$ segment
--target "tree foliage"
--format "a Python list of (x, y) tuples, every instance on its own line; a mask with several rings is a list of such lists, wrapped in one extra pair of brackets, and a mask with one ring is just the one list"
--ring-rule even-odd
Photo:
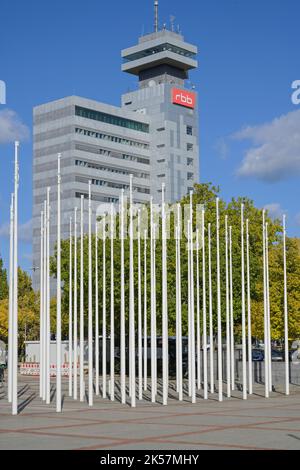
[[(244, 203), (244, 217), (249, 219), (251, 300), (253, 336), (263, 338), (263, 318), (264, 310), (262, 285), (263, 281), (262, 210), (255, 207), (253, 201), (247, 198), (232, 199), (227, 205), (221, 198), (219, 203), (220, 223), (221, 299), (223, 332), (225, 332), (226, 303), (225, 280), (225, 215), (228, 215), (228, 225), (232, 226), (233, 286), (233, 305), (235, 334), (238, 338), (241, 333), (242, 294), (241, 289), (241, 239), (240, 230), (241, 222), (240, 215), (241, 203)], [(283, 293), (282, 228), (279, 221), (265, 217), (268, 223), (269, 241), (270, 299), (272, 339), (283, 338)], [(217, 319), (216, 270), (216, 198), (219, 194), (219, 189), (209, 183), (195, 185), (193, 200), (194, 215), (197, 204), (205, 206), (206, 246), (206, 284), (208, 276), (207, 224), (211, 222), (212, 248), (212, 282), (213, 320), (215, 328)], [(289, 317), (290, 337), (300, 336), (299, 310), (300, 304), (300, 287), (299, 283), (300, 257), (298, 240), (287, 239), (287, 265), (289, 289)], [(106, 255), (106, 288), (103, 293), (103, 240), (99, 239), (98, 244), (99, 316), (101, 333), (103, 301), (105, 297), (107, 322), (109, 329), (111, 294), (111, 242), (108, 238), (105, 243)], [(176, 275), (175, 242), (173, 234), (167, 243), (168, 288), (168, 303), (169, 335), (175, 335), (176, 313)], [(62, 279), (63, 283), (62, 314), (63, 334), (67, 336), (69, 311), (69, 239), (62, 242)], [(114, 309), (115, 331), (118, 336), (120, 325), (120, 273), (121, 269), (120, 248), (120, 241), (118, 237), (113, 241), (114, 255), (113, 261), (114, 277)], [(187, 334), (188, 267), (187, 262), (187, 242), (185, 237), (181, 241), (182, 300), (183, 334)], [(161, 238), (156, 241), (156, 306), (158, 335), (161, 331), (162, 293), (162, 255)], [(87, 335), (88, 311), (88, 237), (84, 235), (84, 306), (85, 332)], [(125, 313), (128, 327), (129, 303), (129, 241), (127, 238), (124, 242), (125, 254)], [(150, 332), (150, 243), (147, 239), (147, 301), (148, 335)], [(138, 289), (138, 274), (137, 269), (138, 259), (137, 240), (134, 241), (135, 289), (136, 321), (137, 321)], [(93, 307), (95, 304), (95, 238), (93, 234), (92, 245)], [(141, 246), (142, 301), (142, 310), (144, 303), (144, 241), (142, 237)], [(78, 312), (79, 317), (80, 242), (77, 242)], [(201, 249), (199, 253), (200, 267), (200, 308), (202, 313), (202, 254)], [(56, 254), (51, 261), (51, 273), (56, 276)], [(174, 217), (171, 213), (170, 222), (171, 235), (174, 233)], [(189, 195), (179, 201), (182, 207), (189, 202)], [(196, 214), (193, 221), (194, 232), (196, 228)], [(73, 268), (74, 266), (74, 249), (73, 251)], [(117, 234), (119, 224), (117, 218)], [(196, 252), (194, 258), (196, 267)], [(196, 284), (196, 272), (194, 278)], [(72, 281), (72, 293), (74, 287)]]

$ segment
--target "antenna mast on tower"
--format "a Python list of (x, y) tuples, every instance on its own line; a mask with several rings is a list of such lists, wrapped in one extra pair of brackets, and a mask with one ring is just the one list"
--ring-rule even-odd
[(154, 30), (156, 32), (158, 32), (158, 7), (159, 3), (158, 0), (155, 0), (154, 3), (154, 11), (155, 15)]

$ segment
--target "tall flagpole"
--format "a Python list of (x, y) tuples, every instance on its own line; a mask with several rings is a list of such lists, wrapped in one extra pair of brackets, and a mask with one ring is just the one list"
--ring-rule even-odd
[(246, 255), (247, 277), (247, 314), (248, 336), (248, 370), (249, 394), (253, 394), (252, 364), (252, 343), (251, 320), (251, 306), (250, 283), (250, 267), (249, 244), (249, 219), (246, 219)]
[(163, 390), (163, 405), (167, 405), (168, 395), (168, 377), (169, 373), (168, 360), (168, 314), (167, 291), (167, 245), (166, 222), (165, 192), (165, 185), (163, 182), (162, 187), (162, 368)]
[(209, 325), (210, 347), (210, 392), (214, 394), (214, 346), (213, 327), (212, 304), (212, 272), (211, 261), (212, 263), (211, 256), (211, 225), (209, 222), (208, 227), (208, 264), (209, 286)]
[(153, 199), (151, 196), (150, 205), (150, 267), (151, 271), (150, 275), (151, 283), (151, 399), (154, 404), (156, 397), (156, 357), (157, 359), (156, 350), (157, 346), (156, 335), (156, 303), (155, 280), (155, 229), (153, 219)]
[(43, 396), (43, 391), (44, 369), (44, 334), (43, 336), (44, 330), (44, 289), (43, 285), (44, 277), (44, 261), (43, 257), (44, 253), (43, 254), (44, 248), (44, 214), (41, 210), (41, 228), (40, 233), (41, 237), (40, 244), (40, 299), (40, 343), (39, 347), (40, 353), (40, 358), (39, 371), (40, 375), (39, 379), (40, 385), (40, 398), (44, 397)]
[(204, 393), (204, 399), (208, 399), (208, 390), (207, 369), (207, 329), (206, 306), (206, 270), (205, 247), (205, 212), (203, 208), (202, 213), (202, 284), (203, 306), (203, 371)]
[(92, 245), (91, 220), (92, 216), (91, 199), (91, 181), (89, 181), (88, 209), (88, 402), (89, 406), (93, 406), (93, 336), (92, 313)]
[(190, 272), (191, 286), (191, 393), (192, 403), (196, 403), (196, 393), (195, 372), (195, 319), (194, 296), (194, 256), (193, 227), (193, 208), (192, 203), (193, 195), (193, 191), (190, 191), (190, 256), (191, 268)]
[(58, 161), (57, 184), (57, 198), (58, 196), (57, 205), (57, 307), (56, 330), (56, 411), (61, 413), (61, 154), (58, 154)]
[(46, 314), (46, 404), (50, 404), (50, 335), (51, 331), (50, 330), (51, 326), (50, 321), (50, 186), (47, 189), (47, 201), (46, 231), (46, 288), (47, 305)]
[(122, 404), (126, 404), (126, 353), (125, 320), (125, 288), (124, 283), (125, 279), (124, 266), (124, 240), (125, 236), (124, 231), (124, 189), (122, 189), (121, 192), (120, 225), (121, 245), (121, 276), (120, 280), (121, 288), (121, 299), (120, 322), (120, 368), (121, 390), (121, 400)]
[(77, 308), (77, 210), (79, 210), (75, 206), (74, 211), (74, 293), (73, 291), (74, 299), (74, 303), (73, 314), (74, 318), (73, 325), (73, 384), (74, 382), (73, 391), (73, 398), (77, 401), (77, 377), (78, 373), (77, 369), (78, 361), (78, 344), (77, 321), (77, 313), (78, 315)]
[(13, 334), (13, 293), (14, 263), (13, 259), (14, 253), (14, 245), (13, 247), (14, 239), (14, 194), (11, 195), (10, 218), (10, 253), (9, 276), (9, 324), (8, 347), (8, 402), (12, 403), (12, 379), (13, 375), (12, 364), (12, 356)]
[(231, 390), (230, 369), (230, 312), (230, 308), (229, 285), (229, 278), (228, 255), (228, 217), (229, 216), (225, 215), (225, 268), (226, 298), (226, 375), (227, 395), (228, 399), (231, 395)]
[(142, 297), (141, 274), (141, 219), (140, 208), (138, 211), (138, 364), (139, 386), (139, 400), (142, 400), (143, 396), (143, 385), (142, 381), (143, 377), (143, 372), (142, 368), (143, 364), (142, 349)]
[(95, 227), (95, 393), (98, 397), (99, 393), (99, 297), (98, 274), (98, 223), (96, 220)]
[(106, 348), (106, 337), (107, 333), (106, 328), (106, 216), (104, 215), (102, 223), (103, 223), (103, 282), (102, 290), (103, 300), (102, 324), (102, 395), (105, 399), (107, 395), (107, 367), (106, 361), (107, 363)]
[(146, 392), (147, 388), (147, 379), (148, 353), (147, 332), (147, 230), (145, 230), (144, 233), (144, 357), (144, 389)]
[(263, 210), (263, 282), (264, 304), (264, 357), (265, 389), (265, 397), (268, 398), (269, 396), (269, 378), (268, 357), (268, 331), (267, 312), (267, 308), (266, 285), (266, 235), (265, 214), (265, 210)]
[(285, 354), (285, 394), (289, 396), (289, 358), (288, 337), (288, 308), (287, 285), (287, 277), (286, 254), (286, 217), (287, 216), (283, 215), (283, 257), (284, 279), (284, 332)]
[(269, 284), (269, 257), (268, 253), (269, 251), (268, 244), (269, 246), (268, 235), (268, 222), (266, 222), (265, 227), (266, 225), (265, 231), (266, 229), (266, 252), (265, 250), (266, 256), (266, 290), (267, 312), (267, 334), (268, 342), (267, 340), (268, 348), (268, 371), (269, 379), (268, 377), (269, 385), (269, 390), (271, 393), (272, 389), (272, 369), (271, 342), (271, 335), (270, 312), (270, 307)]
[(135, 327), (134, 294), (134, 269), (133, 246), (133, 209), (132, 180), (134, 176), (130, 175), (130, 248), (129, 252), (130, 262), (130, 274), (129, 279), (130, 283), (129, 296), (129, 353), (130, 357), (129, 359), (131, 367), (130, 368), (130, 380), (131, 402), (131, 406), (134, 407), (136, 406), (136, 391), (135, 368)]
[(201, 387), (201, 353), (200, 334), (201, 336), (200, 329), (200, 294), (199, 289), (200, 291), (199, 280), (199, 231), (197, 228), (196, 233), (196, 319), (197, 353), (197, 388), (200, 389)]
[(69, 250), (69, 334), (68, 332), (69, 337), (68, 341), (69, 349), (69, 396), (72, 396), (73, 366), (73, 358), (72, 331), (73, 331), (72, 320), (73, 311), (72, 306), (73, 299), (72, 292), (72, 260), (72, 217), (70, 217), (70, 227)]
[(177, 205), (177, 227), (176, 250), (176, 287), (177, 285), (176, 294), (176, 323), (178, 326), (176, 341), (177, 345), (177, 366), (178, 384), (178, 388), (179, 400), (182, 401), (183, 399), (183, 387), (182, 378), (183, 374), (182, 367), (182, 319), (181, 286), (181, 258), (180, 253), (181, 231), (181, 207), (179, 203)]
[(221, 313), (221, 301), (220, 278), (220, 252), (219, 229), (219, 199), (217, 196), (216, 201), (216, 231), (217, 253), (217, 325), (218, 347), (218, 389), (219, 401), (223, 401), (223, 387), (222, 366), (222, 336)]
[(83, 230), (84, 202), (84, 195), (81, 195), (81, 203), (80, 226), (80, 340), (80, 362), (79, 366), (80, 368), (79, 372), (80, 388), (80, 401), (83, 402), (84, 400), (85, 387), (84, 378), (84, 248), (83, 244), (84, 236)]
[(13, 271), (14, 275), (13, 284), (13, 314), (12, 329), (13, 333), (12, 350), (12, 414), (15, 415), (18, 413), (18, 398), (17, 394), (18, 382), (18, 311), (18, 199), (19, 177), (19, 165), (18, 158), (19, 142), (15, 141), (15, 170), (14, 193), (14, 225), (13, 244), (14, 248), (13, 261)]
[(247, 399), (247, 388), (246, 355), (246, 333), (245, 310), (245, 286), (244, 263), (244, 204), (241, 204), (241, 275), (242, 305), (242, 379), (243, 399)]
[(43, 357), (44, 361), (43, 370), (43, 392), (42, 399), (46, 401), (47, 377), (47, 335), (47, 312), (48, 306), (47, 301), (48, 303), (47, 296), (47, 202), (45, 199), (44, 204), (44, 237), (43, 242), (44, 246), (43, 253), (44, 258), (43, 275), (43, 281), (44, 303), (44, 311), (43, 334)]
[(230, 225), (229, 230), (229, 276), (230, 298), (230, 343), (231, 355), (230, 353), (231, 359), (231, 390), (233, 391), (235, 388), (235, 378), (234, 380), (235, 372), (235, 366), (234, 359), (235, 361), (234, 352), (235, 354), (234, 347), (234, 330), (233, 307), (233, 293), (232, 260), (232, 228)]
[(115, 316), (114, 309), (114, 207), (112, 202), (111, 204), (110, 230), (111, 245), (110, 243), (111, 251), (111, 269), (110, 300), (110, 358), (110, 397), (113, 402), (114, 400), (114, 395), (115, 383), (114, 370), (115, 366), (114, 361), (114, 352), (115, 348), (114, 345), (115, 341), (114, 332), (114, 314)]

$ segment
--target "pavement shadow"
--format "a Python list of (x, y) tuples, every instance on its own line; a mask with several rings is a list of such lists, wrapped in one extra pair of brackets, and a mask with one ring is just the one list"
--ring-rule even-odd
[(27, 397), (23, 402), (18, 405), (18, 414), (22, 412), (36, 397), (36, 393), (33, 393)]

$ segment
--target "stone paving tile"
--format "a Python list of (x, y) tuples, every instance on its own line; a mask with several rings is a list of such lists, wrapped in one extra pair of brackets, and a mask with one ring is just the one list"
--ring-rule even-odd
[(67, 383), (63, 381), (65, 392), (63, 414), (57, 414), (55, 410), (55, 397), (50, 405), (44, 405), (38, 397), (38, 380), (31, 378), (21, 378), (19, 403), (34, 395), (36, 395), (17, 417), (11, 417), (11, 407), (4, 399), (0, 399), (0, 449), (152, 449), (253, 449), (257, 448), (284, 449), (300, 449), (300, 388), (291, 388), (291, 395), (287, 397), (281, 393), (273, 392), (267, 401), (263, 396), (263, 387), (255, 387), (255, 394), (246, 400), (242, 400), (240, 391), (235, 391), (232, 399), (224, 398), (223, 402), (219, 403), (215, 394), (205, 401), (199, 397), (197, 403), (192, 405), (188, 397), (183, 403), (170, 399), (167, 407), (157, 404), (153, 404), (149, 401), (137, 402), (137, 407), (133, 409), (116, 401), (104, 400), (100, 397), (95, 397), (93, 408), (88, 407), (87, 403), (74, 402), (67, 394)]

